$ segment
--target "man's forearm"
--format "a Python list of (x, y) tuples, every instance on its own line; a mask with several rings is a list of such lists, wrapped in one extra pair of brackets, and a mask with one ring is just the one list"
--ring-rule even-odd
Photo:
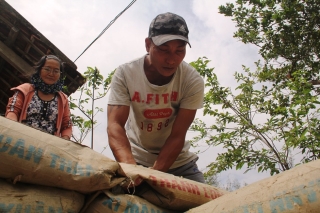
[(132, 164), (136, 164), (136, 161), (135, 161), (131, 151), (131, 146), (127, 137), (125, 131), (122, 127), (114, 125), (112, 127), (108, 127), (108, 134), (109, 144), (114, 156), (116, 160), (116, 161), (126, 163)]
[(172, 165), (174, 163), (181, 152), (184, 145), (184, 138), (171, 138), (169, 137), (160, 152), (157, 159), (154, 164), (152, 168), (163, 172), (167, 172)]

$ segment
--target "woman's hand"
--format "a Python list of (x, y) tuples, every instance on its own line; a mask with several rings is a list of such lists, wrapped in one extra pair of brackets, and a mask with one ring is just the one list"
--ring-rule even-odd
[(10, 119), (11, 120), (18, 121), (18, 119), (17, 115), (13, 112), (8, 112), (6, 116), (6, 118)]

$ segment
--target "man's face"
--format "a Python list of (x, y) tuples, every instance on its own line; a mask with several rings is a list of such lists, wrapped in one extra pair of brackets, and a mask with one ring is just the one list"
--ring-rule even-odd
[(157, 72), (163, 76), (168, 77), (174, 74), (177, 69), (177, 68), (184, 58), (186, 53), (186, 42), (182, 40), (175, 40), (169, 41), (159, 46), (157, 46), (150, 40), (152, 39), (149, 39), (145, 42), (147, 42), (147, 52), (149, 53), (152, 66), (157, 70)]

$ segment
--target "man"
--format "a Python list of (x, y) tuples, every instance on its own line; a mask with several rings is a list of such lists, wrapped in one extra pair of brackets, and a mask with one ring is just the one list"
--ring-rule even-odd
[(108, 108), (108, 125), (107, 129), (110, 147), (117, 161), (130, 164), (137, 164), (200, 182), (204, 182), (203, 174), (198, 169), (196, 162), (199, 157), (189, 151), (190, 145), (185, 139), (187, 131), (194, 119), (197, 110), (203, 106), (204, 83), (198, 72), (191, 66), (183, 61), (186, 53), (186, 43), (190, 44), (188, 38), (188, 30), (186, 22), (182, 17), (172, 13), (165, 13), (157, 16), (150, 24), (149, 35), (145, 40), (147, 54), (138, 59), (122, 65), (117, 68), (112, 80)]

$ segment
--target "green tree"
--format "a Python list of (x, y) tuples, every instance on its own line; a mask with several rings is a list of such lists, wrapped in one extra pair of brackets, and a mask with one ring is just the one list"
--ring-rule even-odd
[(237, 0), (235, 4), (231, 3), (219, 7), (219, 11), (226, 16), (232, 17), (232, 19), (236, 24), (237, 30), (233, 36), (245, 43), (250, 43), (259, 47), (261, 56), (265, 59), (265, 67), (261, 71), (259, 77), (263, 80), (270, 80), (276, 84), (285, 81), (294, 77), (293, 73), (299, 70), (304, 72), (299, 74), (313, 84), (319, 84), (319, 70), (320, 66), (319, 62), (320, 46), (319, 40), (320, 38), (320, 18), (319, 14), (320, 8), (320, 0), (284, 0), (280, 1), (272, 0)]
[(206, 184), (211, 185), (216, 187), (220, 187), (220, 185), (221, 185), (219, 180), (217, 174), (212, 174), (214, 175), (204, 175), (205, 181)]
[(220, 86), (216, 75), (212, 72), (214, 68), (208, 68), (209, 59), (205, 58), (200, 58), (192, 64), (206, 80), (206, 86), (209, 91), (205, 94), (204, 109), (204, 114), (214, 117), (214, 125), (209, 125), (198, 119), (194, 122), (192, 129), (200, 133), (193, 142), (205, 138), (208, 145), (213, 146), (221, 145), (226, 151), (219, 154), (216, 160), (209, 165), (208, 175), (212, 175), (231, 168), (241, 169), (245, 164), (248, 169), (269, 170), (271, 175), (290, 169), (293, 165), (293, 152), (299, 163), (306, 162), (320, 158), (320, 153), (319, 92), (319, 88), (315, 85), (319, 84), (320, 22), (320, 0), (312, 0), (278, 1), (274, 0), (238, 0), (234, 3), (230, 3), (219, 7), (219, 11), (226, 16), (230, 16), (236, 24), (237, 30), (233, 36), (245, 43), (250, 43), (258, 46), (264, 62), (256, 62), (256, 69), (253, 71), (243, 65), (243, 72), (234, 73), (238, 84), (234, 91), (230, 88)]
[(263, 68), (256, 62), (257, 70), (252, 72), (247, 68), (243, 66), (243, 72), (234, 74), (235, 78), (239, 84), (233, 93), (230, 88), (220, 86), (217, 77), (213, 72), (213, 68), (208, 68), (209, 59), (205, 58), (200, 58), (196, 61), (191, 63), (199, 72), (205, 78), (207, 91), (205, 95), (204, 106), (204, 114), (213, 117), (214, 122), (211, 126), (197, 118), (190, 129), (200, 133), (193, 141), (194, 146), (198, 140), (204, 139), (209, 146), (221, 146), (226, 150), (222, 153), (219, 153), (215, 161), (208, 166), (209, 170), (206, 175), (211, 176), (225, 170), (234, 168), (241, 169), (245, 164), (249, 170), (257, 168), (259, 172), (269, 170), (271, 175), (290, 169), (293, 165), (292, 152), (300, 152), (302, 156), (301, 162), (305, 162), (319, 158), (320, 150), (319, 133), (319, 103), (316, 96), (312, 95), (312, 85), (304, 78), (299, 75), (299, 71), (295, 71), (296, 81), (287, 81), (287, 88), (275, 87), (268, 82), (261, 82), (259, 76)]
[[(84, 76), (87, 80), (83, 86), (78, 89), (79, 94), (79, 98), (73, 98), (71, 95), (69, 98), (71, 112), (72, 110), (71, 116), (74, 127), (78, 128), (79, 132), (79, 137), (74, 134), (72, 136), (73, 140), (81, 144), (86, 137), (91, 131), (91, 148), (93, 149), (94, 126), (97, 122), (94, 118), (98, 113), (103, 111), (103, 109), (95, 106), (95, 101), (104, 97), (105, 97), (108, 91), (114, 71), (111, 72), (106, 79), (102, 76), (97, 68), (87, 67), (87, 71), (85, 71)], [(75, 114), (77, 108), (85, 117), (80, 116)]]

